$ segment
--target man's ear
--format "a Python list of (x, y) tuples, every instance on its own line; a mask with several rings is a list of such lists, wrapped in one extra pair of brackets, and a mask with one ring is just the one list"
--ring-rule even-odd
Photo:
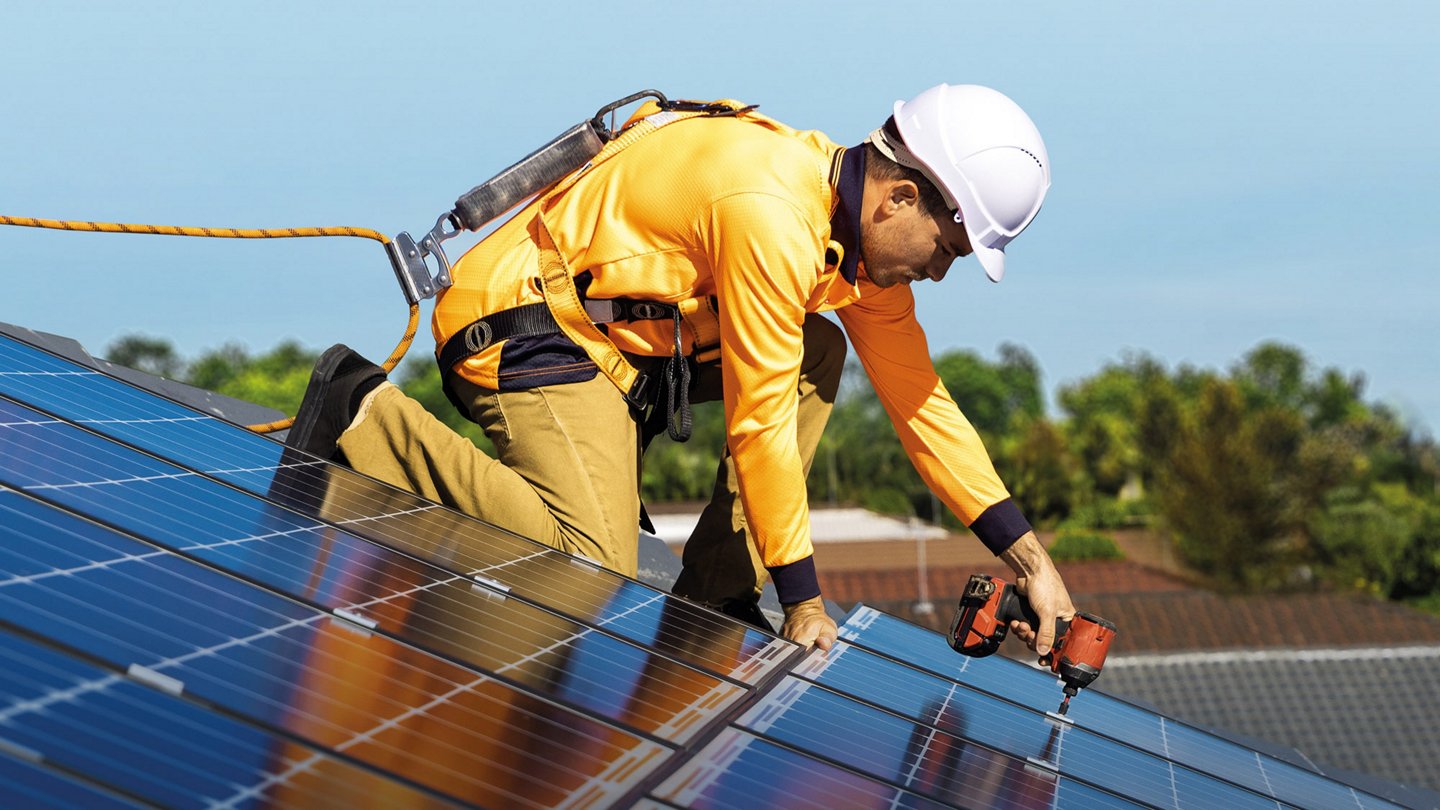
[(888, 192), (885, 197), (885, 205), (887, 209), (887, 213), (892, 215), (907, 207), (917, 206), (920, 200), (919, 189), (913, 181), (901, 179), (893, 181), (889, 184)]

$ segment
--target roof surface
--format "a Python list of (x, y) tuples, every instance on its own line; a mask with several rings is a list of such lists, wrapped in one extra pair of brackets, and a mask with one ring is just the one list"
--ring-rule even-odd
[(10, 339), (0, 338), (0, 775), (2, 803), (28, 806), (228, 805), (674, 807), (972, 807), (1391, 806), (1381, 797), (1097, 692), (1084, 694), (1066, 720), (1047, 714), (1060, 695), (1053, 678), (1004, 658), (964, 659), (931, 632), (862, 606), (845, 618), (838, 647), (827, 655), (797, 646), (576, 558), (551, 550)]

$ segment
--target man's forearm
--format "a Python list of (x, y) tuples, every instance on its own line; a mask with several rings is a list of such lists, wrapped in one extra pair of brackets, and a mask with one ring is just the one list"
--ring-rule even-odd
[(1044, 569), (1053, 569), (1053, 562), (1033, 531), (1029, 531), (1016, 540), (998, 556), (1018, 576), (1032, 576)]

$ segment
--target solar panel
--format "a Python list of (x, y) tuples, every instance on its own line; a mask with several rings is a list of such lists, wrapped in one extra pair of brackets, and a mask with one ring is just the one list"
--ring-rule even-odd
[[(613, 778), (614, 772), (657, 768), (668, 752), (661, 745), (525, 691), (489, 675), (461, 667), (346, 619), (290, 600), (173, 555), (148, 555), (144, 546), (50, 507), (0, 490), (0, 509), (4, 509), (6, 578), (0, 586), (4, 624), (162, 692), (185, 695), (274, 732), (349, 755), (380, 769), (390, 764), (438, 792), (473, 801), (522, 805), (548, 793), (552, 801), (584, 789), (597, 789), (614, 798), (625, 791)], [(13, 575), (8, 560), (36, 561), (70, 556), (68, 545), (87, 549), (98, 533), (105, 552), (41, 575)]]
[[(87, 774), (138, 800), (176, 807), (194, 805), (231, 806), (263, 802), (303, 804), (310, 807), (354, 807), (375, 796), (406, 807), (445, 807), (453, 805), (416, 787), (344, 759), (332, 753), (251, 726), (11, 634), (0, 631), (0, 648), (8, 665), (0, 673), (0, 696), (10, 705), (3, 718), (10, 751), (24, 752), (36, 775), (46, 772), (33, 763), (39, 759), (72, 773)], [(90, 798), (71, 806), (94, 806)], [(38, 788), (33, 793), (46, 796), (52, 791)]]
[(1060, 696), (1052, 676), (1003, 658), (972, 660), (954, 654), (939, 636), (863, 607), (852, 612), (833, 653), (802, 655), (794, 645), (581, 560), (525, 540), (9, 338), (0, 339), (0, 804), (31, 806), (425, 806), (714, 808), (971, 807), (1389, 806), (1377, 798), (1091, 690), (1074, 701), (1073, 724), (1047, 715)]
[(0, 481), (279, 591), (366, 626), (385, 630), (445, 657), (495, 673), (502, 672), (533, 690), (605, 713), (614, 720), (627, 714), (645, 731), (680, 740), (699, 729), (694, 705), (721, 708), (740, 697), (744, 689), (574, 622), (509, 598), (506, 594), (324, 526), (240, 492), (5, 401), (0, 401), (0, 421), (22, 426), (0, 430), (0, 452), (46, 460), (43, 465), (16, 465), (0, 472)]
[[(1233, 794), (1235, 801), (1246, 801), (1253, 794), (1288, 804), (1307, 807), (1395, 807), (1391, 803), (1319, 775), (1091, 689), (1072, 701), (1069, 714), (1077, 731), (1091, 732), (1090, 739), (1115, 741), (1135, 751), (1151, 753), (1166, 762), (1188, 766), (1174, 769), (1177, 797), (1182, 791), (1214, 789), (1205, 783), (1215, 778), (1246, 789)], [(1059, 686), (1051, 675), (1003, 657), (972, 659), (954, 654), (936, 634), (868, 607), (856, 609), (841, 631), (842, 638), (867, 649), (1022, 707), (1045, 707), (1058, 702)], [(1083, 772), (1092, 776), (1105, 772), (1100, 763), (1086, 765)], [(1123, 775), (1143, 785), (1132, 770)]]
[(0, 796), (20, 807), (32, 810), (70, 810), (79, 807), (101, 810), (131, 810), (145, 806), (127, 799), (106, 788), (91, 786), (81, 775), (69, 776), (36, 762), (38, 754), (28, 749), (9, 750), (0, 742)]
[[(426, 560), (449, 572), (606, 630), (677, 659), (748, 684), (760, 682), (792, 647), (765, 635), (592, 565), (465, 517), (335, 465), (293, 455), (280, 444), (4, 337), (0, 339), (0, 393), (268, 500), (276, 516), (275, 503), (316, 518), (310, 525), (336, 527)], [(221, 500), (229, 508), (241, 498), (210, 486), (201, 497)], [(88, 480), (83, 461), (71, 477), (77, 482)], [(136, 507), (121, 497), (114, 508), (133, 513)], [(168, 492), (153, 493), (165, 504)], [(143, 462), (128, 458), (123, 463), (143, 466)], [(298, 522), (292, 517), (278, 532)], [(100, 449), (107, 458), (119, 451)]]

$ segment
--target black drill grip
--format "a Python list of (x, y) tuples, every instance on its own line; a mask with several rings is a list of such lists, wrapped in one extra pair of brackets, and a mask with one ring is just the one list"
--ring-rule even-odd
[[(1007, 583), (996, 617), (1007, 623), (1012, 620), (1024, 621), (1037, 632), (1040, 625), (1039, 617), (1027, 600), (1014, 585)], [(1059, 646), (1069, 629), (1071, 621), (1057, 616), (1055, 622), (1055, 633), (1053, 646)]]
[(471, 231), (476, 231), (517, 204), (546, 189), (591, 160), (604, 146), (605, 140), (595, 128), (594, 122), (586, 121), (571, 128), (486, 182), (474, 188), (458, 199), (452, 213), (459, 227)]

